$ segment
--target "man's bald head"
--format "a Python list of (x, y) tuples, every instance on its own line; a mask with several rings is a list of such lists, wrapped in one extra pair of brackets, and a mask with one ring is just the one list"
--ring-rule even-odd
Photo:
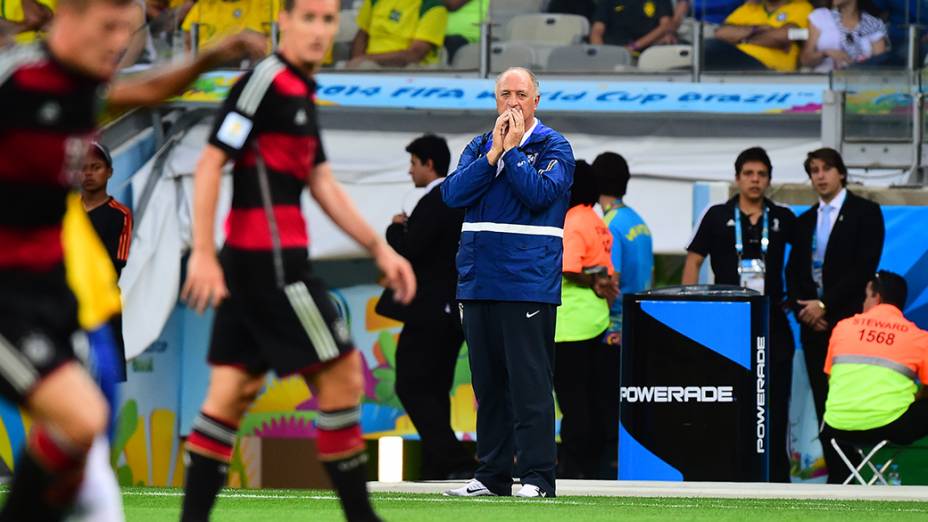
[(496, 84), (496, 96), (497, 110), (500, 115), (507, 111), (514, 111), (521, 112), (527, 129), (531, 127), (540, 98), (538, 81), (535, 75), (528, 69), (521, 67), (514, 67), (506, 70), (497, 77)]
[(539, 83), (535, 74), (530, 70), (524, 67), (510, 67), (498, 75), (495, 82), (497, 93), (499, 90), (500, 84), (511, 75), (518, 75), (529, 81), (532, 85), (534, 89), (534, 95), (537, 95), (539, 91)]

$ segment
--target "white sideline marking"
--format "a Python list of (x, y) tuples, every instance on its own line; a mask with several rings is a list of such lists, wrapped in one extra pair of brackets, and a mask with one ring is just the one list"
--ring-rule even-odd
[[(582, 505), (591, 506), (598, 505), (598, 503), (563, 500), (557, 498), (551, 499), (523, 500), (504, 497), (488, 498), (473, 498), (465, 499), (441, 497), (434, 498), (402, 497), (374, 497), (378, 501), (417, 502), (439, 503), (468, 502), (517, 503), (522, 504), (526, 503), (552, 505)], [(225, 492), (219, 494), (218, 498), (277, 500), (323, 500), (336, 501), (339, 497), (323, 495), (280, 495), (259, 493), (255, 494), (249, 493)], [(182, 497), (184, 493), (180, 491), (122, 491), (122, 496)]]
[[(734, 499), (706, 499), (700, 502), (684, 503), (666, 503), (627, 501), (616, 500), (607, 504), (596, 502), (583, 502), (556, 498), (552, 499), (527, 500), (513, 499), (505, 497), (477, 498), (457, 498), (437, 497), (433, 498), (409, 497), (374, 497), (376, 501), (416, 502), (429, 503), (454, 503), (487, 502), (501, 504), (511, 504), (600, 506), (684, 509), (723, 509), (732, 510), (759, 509), (779, 511), (800, 511), (804, 510), (828, 512), (842, 511), (853, 512), (863, 512), (928, 513), (928, 508), (896, 508), (883, 505), (870, 507), (849, 505), (850, 501), (838, 500), (827, 503), (813, 503), (814, 501), (800, 501), (801, 505), (769, 505), (778, 499), (745, 499), (741, 501)], [(334, 501), (339, 500), (335, 495), (291, 495), (259, 493), (225, 492), (217, 495), (222, 498), (268, 500), (315, 500)], [(122, 491), (122, 496), (183, 497), (183, 491), (145, 491)], [(760, 500), (763, 504), (752, 504), (751, 500)], [(736, 502), (738, 505), (728, 505), (727, 502)]]

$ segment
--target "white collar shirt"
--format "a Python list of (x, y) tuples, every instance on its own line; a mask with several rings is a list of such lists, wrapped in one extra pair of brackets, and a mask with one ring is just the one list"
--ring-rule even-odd
[(832, 208), (829, 214), (830, 223), (828, 228), (832, 230), (838, 218), (838, 216), (846, 198), (847, 192), (846, 188), (842, 188), (840, 192), (828, 203), (825, 203), (821, 198), (819, 199), (818, 220), (821, 220), (823, 213), (823, 208), (827, 206)]
[(429, 193), (431, 190), (441, 184), (446, 178), (444, 177), (439, 177), (427, 184), (424, 191), (425, 194)]

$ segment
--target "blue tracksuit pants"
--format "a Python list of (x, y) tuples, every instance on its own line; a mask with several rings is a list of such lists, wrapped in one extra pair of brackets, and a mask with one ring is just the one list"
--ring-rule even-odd
[(522, 483), (536, 485), (550, 497), (555, 496), (556, 445), (555, 438), (555, 410), (553, 394), (554, 347), (556, 306), (549, 303), (489, 301), (464, 301), (462, 305), (462, 321), (468, 348), (473, 385), (478, 403), (477, 420), (477, 453), (479, 464), (475, 477), (497, 495), (511, 495), (512, 477), (518, 477)]

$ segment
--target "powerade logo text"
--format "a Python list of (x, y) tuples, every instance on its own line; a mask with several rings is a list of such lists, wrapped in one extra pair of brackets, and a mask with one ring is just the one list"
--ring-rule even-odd
[(765, 453), (766, 425), (766, 341), (765, 337), (757, 337), (756, 364), (756, 453)]
[(620, 391), (620, 401), (631, 403), (671, 403), (675, 402), (684, 403), (692, 402), (705, 403), (734, 403), (733, 386), (627, 386), (623, 386)]

